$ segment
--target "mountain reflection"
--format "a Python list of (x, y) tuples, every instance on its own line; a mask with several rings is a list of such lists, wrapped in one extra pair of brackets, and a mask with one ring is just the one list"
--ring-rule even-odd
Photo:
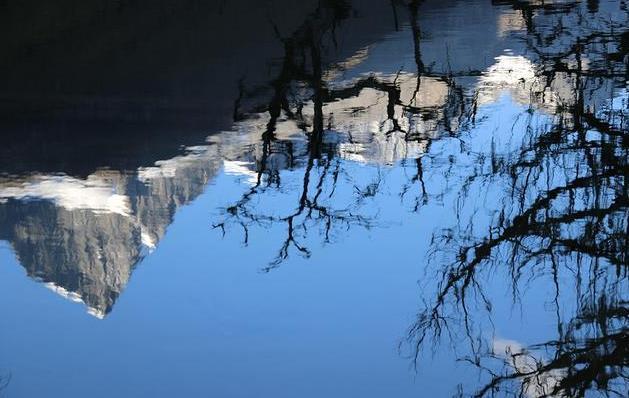
[[(226, 71), (217, 78), (233, 85), (216, 95), (217, 113), (230, 119), (195, 120), (190, 133), (171, 138), (162, 130), (146, 148), (135, 142), (123, 158), (113, 155), (69, 165), (32, 158), (10, 165), (11, 154), (0, 177), (0, 239), (10, 241), (26, 273), (67, 298), (85, 303), (90, 313), (101, 318), (110, 312), (128, 282), (135, 266), (160, 243), (179, 208), (198, 198), (221, 173), (241, 177), (242, 195), (225, 206), (211, 225), (226, 238), (236, 234), (248, 245), (253, 230), (280, 230), (267, 244), (278, 248), (260, 267), (271, 272), (293, 256), (314, 257), (316, 244), (331, 244), (350, 234), (384, 226), (382, 198), (396, 195), (403, 213), (424, 214), (432, 205), (453, 208), (453, 225), (436, 225), (426, 266), (428, 276), (417, 321), (410, 328), (406, 341), (419, 370), (430, 349), (447, 338), (467, 342), (462, 359), (480, 370), (479, 386), (460, 386), (460, 395), (489, 396), (496, 394), (533, 397), (627, 394), (629, 333), (628, 326), (629, 205), (628, 66), (629, 37), (627, 4), (622, 1), (535, 1), (451, 2), (394, 0), (371, 10), (361, 2), (324, 0), (285, 26), (269, 17), (273, 45), (252, 55), (246, 47), (234, 62), (258, 62), (268, 75), (256, 76)], [(556, 315), (556, 337), (530, 345), (497, 336), (494, 330), (492, 284), (502, 277), (508, 280), (514, 302), (526, 311), (526, 292), (534, 285), (549, 295)], [(60, 160), (76, 135), (65, 132), (54, 137), (50, 158)], [(19, 138), (23, 130), (10, 121), (10, 148), (24, 148), (38, 134)], [(124, 133), (114, 133), (104, 154), (128, 143)], [(391, 23), (376, 27), (365, 23), (386, 11)], [(166, 123), (157, 115), (140, 125), (144, 132)], [(405, 181), (387, 181), (391, 170), (403, 169)], [(439, 23), (436, 19), (470, 25), (470, 30)]]
[(217, 158), (205, 149), (201, 156), (192, 150), (186, 155), (163, 162), (154, 167), (143, 168), (133, 174), (106, 170), (98, 171), (84, 180), (65, 176), (30, 176), (26, 179), (8, 178), (0, 184), (0, 195), (3, 199), (0, 209), (0, 237), (11, 242), (20, 261), (30, 276), (41, 280), (55, 291), (72, 299), (85, 302), (91, 314), (101, 317), (108, 313), (129, 279), (134, 266), (161, 240), (178, 207), (189, 202), (201, 193), (208, 181), (221, 168)]

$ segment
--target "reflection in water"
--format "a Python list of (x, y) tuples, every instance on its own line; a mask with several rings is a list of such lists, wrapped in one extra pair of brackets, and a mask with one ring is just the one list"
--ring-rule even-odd
[[(479, 385), (459, 387), (460, 395), (570, 396), (627, 394), (628, 334), (629, 177), (627, 124), (629, 95), (627, 89), (629, 39), (627, 5), (622, 1), (494, 1), (492, 6), (478, 2), (392, 1), (386, 8), (393, 22), (382, 32), (360, 21), (375, 16), (354, 1), (322, 1), (286, 28), (270, 18), (277, 55), (269, 55), (270, 77), (231, 76), (237, 91), (228, 99), (232, 120), (201, 141), (198, 132), (176, 139), (175, 151), (160, 139), (139, 164), (115, 159), (89, 167), (49, 168), (35, 160), (5, 169), (0, 178), (0, 239), (10, 241), (27, 274), (69, 299), (85, 303), (90, 313), (101, 318), (109, 313), (128, 282), (134, 267), (160, 243), (179, 208), (193, 201), (221, 174), (240, 177), (241, 197), (225, 205), (211, 222), (226, 239), (236, 233), (247, 246), (254, 231), (282, 231), (266, 244), (276, 247), (274, 256), (260, 263), (264, 271), (275, 270), (294, 255), (316, 258), (317, 245), (340, 242), (344, 237), (401, 221), (384, 218), (391, 195), (399, 199), (401, 219), (412, 213), (421, 217), (439, 207), (453, 209), (453, 216), (434, 228), (420, 302), (424, 303), (406, 339), (420, 374), (430, 351), (447, 337), (458, 346), (459, 358), (480, 369)], [(526, 312), (529, 290), (549, 294), (557, 335), (544, 341), (522, 343), (498, 334), (495, 283), (502, 277), (509, 282), (513, 304)], [(453, 21), (470, 29), (456, 28), (438, 21)], [(403, 180), (390, 177), (401, 169)], [(408, 261), (419, 261), (415, 252)]]
[[(345, 17), (346, 7), (342, 3), (331, 11), (321, 7), (292, 37), (284, 39), (285, 47), (282, 69), (273, 84), (274, 94), (268, 106), (268, 120), (263, 131), (261, 147), (256, 154), (257, 170), (253, 185), (238, 202), (226, 208), (227, 219), (215, 225), (225, 231), (225, 227), (234, 224), (242, 228), (246, 245), (251, 226), (269, 227), (273, 224), (283, 224), (286, 232), (276, 257), (267, 269), (271, 269), (287, 259), (291, 250), (309, 258), (311, 250), (302, 243), (309, 233), (320, 236), (325, 244), (330, 242), (337, 229), (347, 230), (356, 225), (368, 229), (378, 224), (377, 200), (370, 200), (378, 194), (382, 176), (378, 168), (372, 177), (367, 173), (353, 174), (350, 169), (353, 162), (393, 165), (403, 159), (414, 157), (417, 171), (411, 182), (422, 181), (422, 156), (428, 149), (430, 140), (438, 138), (440, 133), (454, 134), (465, 114), (471, 111), (453, 77), (477, 74), (472, 72), (431, 72), (425, 67), (421, 55), (417, 3), (406, 6), (410, 18), (416, 73), (398, 71), (394, 74), (383, 73), (343, 77), (364, 59), (367, 50), (362, 49), (346, 61), (324, 73), (321, 55), (335, 41), (326, 39), (341, 18)], [(266, 195), (270, 189), (281, 190), (280, 168), (303, 168), (297, 204), (285, 214), (277, 215), (264, 213), (267, 209), (276, 214), (278, 210), (261, 205), (257, 197)], [(265, 117), (259, 115), (252, 120), (257, 123)], [(314, 27), (312, 19), (321, 22)], [(336, 189), (342, 184), (345, 189)]]
[[(521, 133), (512, 133), (523, 144), (515, 150), (499, 148), (492, 139), (491, 150), (472, 155), (475, 160), (474, 172), (463, 180), (457, 211), (459, 224), (436, 235), (434, 256), (451, 252), (452, 263), (437, 270), (441, 278), (434, 297), (420, 314), (408, 337), (416, 346), (416, 358), (430, 338), (438, 338), (460, 321), (472, 349), (469, 361), (489, 373), (491, 379), (474, 394), (483, 396), (498, 392), (524, 396), (584, 396), (588, 391), (625, 396), (627, 392), (628, 331), (627, 326), (627, 276), (629, 232), (627, 176), (629, 155), (626, 136), (627, 94), (625, 84), (627, 66), (626, 31), (626, 17), (619, 22), (590, 14), (584, 21), (576, 3), (546, 4), (537, 12), (537, 4), (517, 5), (527, 17), (527, 47), (533, 55), (535, 69), (518, 66), (519, 89), (530, 96), (530, 105), (548, 114), (540, 117), (538, 110), (530, 110)], [(518, 343), (501, 340), (485, 341), (481, 336), (491, 329), (492, 301), (485, 292), (489, 273), (505, 268), (511, 283), (514, 303), (533, 283), (541, 283), (552, 293), (557, 315), (557, 335), (555, 339), (525, 348)], [(481, 221), (474, 207), (478, 205), (469, 195), (496, 190), (504, 192), (501, 197), (491, 199), (493, 210), (488, 221)], [(495, 361), (504, 361), (505, 371), (495, 371)], [(497, 58), (498, 64), (488, 70), (498, 70), (506, 58)], [(488, 313), (487, 325), (480, 316), (483, 307)], [(570, 30), (553, 29), (570, 22)], [(525, 97), (516, 93), (511, 95), (520, 103)], [(572, 307), (575, 311), (563, 316), (564, 309)], [(483, 76), (482, 83), (494, 80)], [(528, 62), (520, 57), (516, 63)]]
[(11, 378), (10, 374), (2, 374), (4, 375), (0, 376), (0, 393), (7, 388), (10, 382)]
[(0, 237), (11, 242), (18, 257), (30, 276), (41, 280), (55, 292), (86, 304), (91, 314), (102, 317), (109, 312), (128, 281), (134, 267), (147, 252), (151, 251), (163, 236), (178, 207), (189, 202), (201, 193), (203, 188), (220, 167), (219, 162), (204, 149), (200, 155), (192, 149), (185, 155), (130, 174), (107, 170), (98, 171), (83, 180), (65, 176), (31, 176), (24, 180), (9, 178), (0, 185), (0, 197), (4, 199), (0, 207)]

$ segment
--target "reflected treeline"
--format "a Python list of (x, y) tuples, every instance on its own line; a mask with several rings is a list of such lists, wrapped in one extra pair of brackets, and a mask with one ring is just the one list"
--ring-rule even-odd
[[(626, 396), (628, 392), (629, 294), (628, 276), (629, 256), (629, 142), (627, 132), (628, 99), (626, 85), (628, 58), (627, 37), (627, 8), (624, 2), (610, 4), (618, 9), (611, 19), (600, 2), (502, 2), (521, 12), (526, 32), (522, 37), (535, 65), (534, 79), (520, 82), (531, 100), (521, 147), (514, 151), (502, 152), (492, 144), (491, 150), (477, 155), (474, 174), (464, 180), (459, 203), (477, 203), (473, 195), (483, 191), (498, 192), (497, 208), (487, 226), (469, 206), (457, 207), (459, 224), (435, 236), (433, 258), (454, 258), (438, 270), (439, 280), (435, 295), (430, 299), (409, 334), (416, 360), (423, 357), (430, 342), (461, 331), (468, 338), (471, 355), (465, 359), (483, 371), (487, 382), (475, 391), (465, 391), (475, 396), (511, 395), (524, 397), (613, 395)], [(489, 337), (492, 329), (492, 304), (489, 285), (498, 273), (509, 275), (515, 305), (533, 284), (552, 294), (556, 312), (557, 338), (527, 347)], [(547, 114), (540, 123), (539, 111)]]
[[(256, 98), (264, 89), (243, 90), (236, 101), (235, 120), (240, 124), (267, 122), (261, 134), (262, 142), (254, 146), (250, 156), (255, 166), (255, 181), (239, 200), (225, 209), (225, 218), (214, 225), (225, 233), (227, 227), (236, 226), (242, 229), (247, 245), (251, 226), (266, 228), (279, 227), (286, 231), (277, 255), (266, 269), (272, 269), (288, 258), (291, 251), (309, 258), (311, 251), (304, 242), (311, 235), (329, 244), (335, 230), (345, 231), (355, 226), (368, 229), (378, 224), (377, 200), (371, 200), (380, 192), (382, 176), (378, 169), (366, 178), (364, 170), (358, 175), (352, 173), (346, 160), (391, 165), (409, 158), (414, 159), (416, 172), (403, 189), (403, 197), (409, 193), (413, 184), (423, 187), (414, 200), (413, 210), (418, 210), (427, 197), (423, 181), (422, 156), (429, 150), (430, 142), (441, 134), (452, 136), (464, 125), (474, 119), (476, 99), (465, 96), (457, 78), (478, 76), (479, 71), (435, 71), (423, 64), (418, 12), (421, 1), (392, 2), (397, 29), (404, 14), (409, 27), (409, 40), (413, 43), (415, 70), (390, 74), (370, 73), (349, 78), (343, 77), (345, 72), (363, 61), (365, 52), (359, 52), (342, 63), (327, 63), (324, 55), (332, 52), (337, 45), (336, 30), (351, 10), (351, 1), (330, 0), (321, 2), (319, 7), (291, 37), (278, 37), (284, 45), (285, 51), (278, 77), (273, 81), (271, 100), (263, 105), (251, 106), (249, 111), (244, 110), (243, 103), (257, 104)], [(277, 209), (268, 210), (258, 200), (271, 190), (282, 191), (281, 170), (303, 170), (295, 205), (285, 214), (277, 215)], [(348, 196), (338, 185), (351, 190)]]
[[(279, 264), (287, 258), (292, 249), (305, 256), (310, 256), (310, 250), (300, 242), (299, 234), (305, 234), (309, 229), (313, 229), (324, 236), (325, 241), (329, 241), (334, 228), (341, 224), (348, 229), (354, 223), (368, 228), (374, 221), (357, 213), (355, 207), (335, 208), (331, 205), (331, 198), (334, 193), (339, 176), (341, 163), (335, 157), (335, 148), (324, 141), (326, 126), (323, 111), (323, 104), (329, 94), (324, 85), (322, 53), (325, 45), (335, 43), (335, 28), (348, 14), (351, 5), (345, 1), (326, 0), (317, 9), (290, 38), (277, 37), (284, 43), (285, 52), (278, 78), (272, 84), (273, 93), (268, 108), (269, 119), (262, 134), (261, 152), (256, 162), (258, 171), (255, 182), (237, 203), (227, 208), (228, 220), (215, 225), (225, 230), (226, 223), (236, 223), (244, 229), (244, 243), (248, 243), (250, 225), (281, 223), (286, 230), (285, 238), (281, 244), (276, 258), (271, 262), (269, 269)], [(305, 163), (302, 186), (296, 209), (289, 214), (278, 216), (261, 214), (252, 201), (262, 191), (272, 186), (280, 187), (280, 168), (293, 168), (296, 162)], [(305, 133), (306, 144), (296, 145), (293, 140), (278, 138), (278, 123), (292, 121), (297, 128)], [(305, 115), (304, 108), (306, 101), (312, 101), (312, 117)], [(236, 120), (244, 118), (237, 107), (235, 113)]]

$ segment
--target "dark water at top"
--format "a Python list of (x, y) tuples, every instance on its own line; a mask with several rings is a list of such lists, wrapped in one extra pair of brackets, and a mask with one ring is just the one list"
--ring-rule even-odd
[(9, 397), (283, 397), (629, 396), (629, 90), (629, 3), (625, 1), (406, 1), (398, 0), (244, 1), (8, 1), (0, 1), (0, 314), (0, 394)]

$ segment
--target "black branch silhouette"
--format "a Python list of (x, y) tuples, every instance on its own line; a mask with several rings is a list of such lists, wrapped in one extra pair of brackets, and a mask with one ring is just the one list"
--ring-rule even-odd
[[(554, 115), (550, 124), (528, 127), (528, 137), (515, 154), (501, 155), (494, 152), (479, 155), (474, 174), (463, 181), (464, 188), (474, 183), (490, 185), (502, 178), (511, 182), (485, 236), (474, 231), (474, 213), (470, 221), (435, 235), (432, 256), (436, 258), (450, 252), (455, 259), (438, 270), (438, 285), (434, 297), (428, 301), (407, 335), (416, 365), (425, 350), (445, 334), (451, 337), (461, 329), (469, 341), (471, 356), (464, 359), (489, 375), (489, 381), (471, 395), (479, 397), (497, 394), (519, 396), (582, 396), (592, 394), (626, 396), (629, 358), (628, 346), (629, 252), (629, 140), (626, 123), (626, 99), (621, 105), (591, 106), (598, 91), (604, 86), (623, 87), (627, 70), (626, 27), (591, 16), (569, 30), (556, 21), (581, 11), (576, 2), (555, 3), (507, 1), (521, 11), (527, 22), (526, 42), (538, 66), (536, 78), (546, 89), (557, 79), (565, 78), (573, 84), (574, 97), (564, 103), (552, 104)], [(477, 309), (484, 308), (491, 322), (492, 304), (483, 286), (486, 276), (498, 268), (506, 268), (510, 276), (514, 302), (518, 300), (521, 285), (546, 277), (554, 294), (558, 315), (560, 305), (559, 274), (574, 275), (578, 311), (570, 321), (557, 318), (558, 339), (509, 352), (483, 354), (482, 344), (473, 337), (480, 322)], [(531, 107), (547, 107), (550, 100), (541, 95), (531, 95)], [(496, 372), (496, 364), (486, 366), (485, 361), (497, 361), (503, 364), (503, 372)], [(465, 188), (459, 201), (472, 200)], [(588, 58), (588, 69), (583, 65), (585, 53)], [(588, 33), (582, 36), (574, 35), (576, 31)], [(550, 359), (544, 359), (542, 352), (550, 354)]]
[[(385, 120), (380, 127), (385, 138), (399, 132), (405, 141), (426, 142), (428, 146), (431, 139), (425, 133), (419, 134), (410, 128), (404, 130), (396, 114), (410, 119), (436, 120), (435, 129), (453, 135), (450, 125), (452, 119), (457, 118), (460, 125), (465, 117), (467, 100), (455, 81), (458, 76), (477, 75), (473, 72), (438, 73), (428, 70), (421, 61), (420, 36), (417, 15), (419, 2), (414, 1), (404, 6), (409, 12), (417, 66), (417, 87), (410, 100), (403, 102), (397, 76), (391, 80), (373, 75), (365, 76), (337, 87), (329, 87), (324, 78), (324, 63), (322, 55), (335, 45), (334, 28), (347, 16), (349, 4), (342, 1), (323, 2), (309, 19), (288, 38), (278, 37), (284, 44), (285, 52), (277, 78), (272, 82), (271, 98), (267, 106), (253, 107), (254, 112), (267, 112), (269, 119), (261, 138), (261, 154), (257, 163), (257, 176), (255, 184), (234, 204), (226, 208), (224, 220), (214, 225), (224, 232), (229, 225), (239, 226), (243, 231), (245, 245), (249, 240), (251, 226), (268, 227), (283, 223), (286, 233), (275, 258), (265, 270), (273, 269), (288, 258), (291, 250), (308, 258), (312, 253), (302, 241), (309, 228), (316, 230), (326, 243), (330, 243), (334, 228), (347, 230), (353, 226), (369, 229), (377, 224), (375, 217), (362, 212), (366, 200), (376, 195), (381, 183), (379, 174), (365, 188), (353, 181), (355, 197), (351, 205), (342, 208), (334, 207), (334, 196), (340, 176), (351, 182), (353, 177), (343, 170), (343, 162), (336, 157), (337, 149), (334, 143), (326, 143), (323, 136), (335, 134), (331, 115), (324, 115), (324, 105), (359, 96), (363, 90), (370, 89), (385, 94), (387, 99)], [(281, 216), (262, 214), (252, 204), (254, 200), (270, 188), (281, 189), (279, 169), (271, 164), (278, 155), (284, 158), (286, 167), (303, 166), (301, 192), (293, 213)], [(416, 99), (422, 77), (428, 77), (448, 86), (448, 99), (441, 108), (419, 104)], [(279, 121), (293, 120), (307, 138), (305, 148), (275, 135)], [(415, 200), (414, 210), (418, 209), (427, 198), (423, 177), (422, 159), (416, 158), (417, 175), (410, 178), (409, 184), (403, 188), (403, 197), (417, 183), (420, 187), (420, 194)], [(234, 112), (237, 121), (247, 119), (246, 113), (237, 108)], [(235, 103), (238, 108), (247, 94), (243, 89)], [(312, 104), (312, 116), (306, 116), (303, 111), (308, 104)], [(263, 90), (255, 89), (250, 92), (255, 93)]]

